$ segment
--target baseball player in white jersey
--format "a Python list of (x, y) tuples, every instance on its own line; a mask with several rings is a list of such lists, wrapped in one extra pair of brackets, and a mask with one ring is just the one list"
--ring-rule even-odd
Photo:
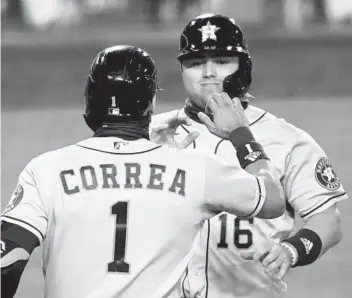
[[(255, 217), (272, 218), (284, 213), (284, 200), (279, 180), (272, 173), (271, 164), (261, 146), (252, 136), (240, 102), (233, 102), (226, 96), (214, 95), (209, 107), (215, 115), (213, 124), (219, 134), (230, 140), (243, 156), (238, 155), (245, 170), (238, 166), (230, 166), (215, 156), (198, 155), (164, 147), (150, 141), (148, 131), (157, 88), (157, 73), (153, 60), (144, 50), (131, 46), (115, 46), (101, 51), (94, 60), (90, 69), (85, 92), (86, 104), (85, 118), (88, 125), (94, 132), (94, 137), (64, 148), (41, 155), (30, 162), (20, 175), (18, 184), (8, 206), (1, 216), (1, 262), (2, 298), (14, 297), (22, 273), (33, 248), (43, 244), (43, 270), (45, 278), (45, 297), (52, 298), (181, 297), (180, 281), (190, 260), (192, 245), (204, 221), (224, 210), (249, 219)], [(247, 161), (246, 157), (253, 148), (259, 153), (255, 158)], [(234, 116), (240, 121), (231, 121)], [(207, 115), (201, 115), (207, 121)]]
[[(153, 124), (175, 122), (178, 117), (188, 116), (193, 125), (174, 127), (177, 138), (181, 138), (190, 133), (194, 136), (187, 149), (219, 155), (233, 165), (238, 163), (231, 157), (236, 153), (231, 143), (211, 133), (212, 128), (210, 123), (204, 123), (199, 115), (200, 110), (212, 117), (208, 107), (208, 100), (212, 93), (225, 91), (232, 98), (240, 98), (255, 138), (260, 141), (274, 165), (284, 190), (286, 201), (286, 212), (281, 217), (269, 220), (256, 218), (244, 220), (224, 212), (206, 222), (201, 231), (200, 240), (188, 269), (187, 276), (183, 281), (183, 292), (185, 297), (208, 297), (265, 298), (282, 297), (286, 291), (285, 276), (289, 267), (310, 265), (329, 249), (338, 243), (342, 237), (339, 213), (335, 203), (348, 199), (341, 183), (324, 151), (309, 134), (263, 110), (250, 105), (248, 100), (250, 96), (247, 92), (252, 81), (251, 77), (252, 61), (242, 31), (233, 19), (220, 15), (206, 14), (195, 18), (188, 23), (181, 34), (179, 54), (178, 58), (181, 64), (183, 82), (188, 96), (185, 107), (179, 110), (154, 116)], [(294, 212), (298, 213), (307, 223), (295, 236), (289, 237), (294, 227)], [(170, 130), (154, 131), (152, 135), (153, 139), (166, 138), (175, 132)]]

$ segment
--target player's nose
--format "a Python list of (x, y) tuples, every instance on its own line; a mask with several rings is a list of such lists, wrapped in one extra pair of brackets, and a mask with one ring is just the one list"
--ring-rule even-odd
[(203, 65), (203, 78), (207, 78), (216, 77), (216, 70), (214, 62), (210, 60), (207, 60)]

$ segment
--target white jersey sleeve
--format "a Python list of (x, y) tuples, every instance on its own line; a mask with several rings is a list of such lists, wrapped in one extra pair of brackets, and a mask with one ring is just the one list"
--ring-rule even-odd
[(303, 132), (300, 136), (299, 140), (295, 143), (286, 161), (286, 172), (283, 183), (287, 199), (289, 202), (302, 218), (306, 220), (313, 215), (322, 212), (339, 201), (347, 199), (347, 196), (340, 181), (324, 151), (308, 133)]
[(254, 217), (260, 212), (264, 204), (266, 195), (265, 186), (262, 178), (254, 176), (237, 166), (231, 166), (227, 164), (220, 157), (212, 156), (205, 159), (206, 170), (205, 177), (205, 203), (210, 211), (217, 213), (221, 211), (225, 211), (236, 215), (242, 218), (246, 219)]
[(18, 183), (7, 206), (1, 215), (1, 219), (8, 222), (18, 225), (26, 229), (35, 235), (36, 235), (40, 243), (42, 242), (46, 234), (48, 223), (48, 209), (41, 197), (32, 168), (32, 162), (30, 162), (21, 173), (19, 177)]

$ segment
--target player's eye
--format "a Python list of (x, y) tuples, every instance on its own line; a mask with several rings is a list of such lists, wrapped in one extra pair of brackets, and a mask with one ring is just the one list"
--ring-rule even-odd
[(204, 62), (203, 60), (194, 60), (196, 61), (192, 61), (190, 65), (191, 67), (195, 67), (200, 66), (205, 63)]
[(227, 64), (230, 62), (227, 60), (222, 59), (218, 59), (214, 61), (216, 62), (214, 63), (222, 65)]

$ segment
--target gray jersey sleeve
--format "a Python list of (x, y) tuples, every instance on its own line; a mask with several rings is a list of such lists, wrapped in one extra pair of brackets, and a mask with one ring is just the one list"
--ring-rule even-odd
[(252, 175), (241, 168), (236, 166), (231, 166), (225, 163), (221, 158), (214, 156), (205, 158), (205, 196), (204, 207), (211, 213), (217, 213), (223, 211), (230, 213), (242, 218), (250, 218), (254, 217), (259, 213), (263, 206), (265, 201), (266, 195), (265, 185), (261, 178)]

